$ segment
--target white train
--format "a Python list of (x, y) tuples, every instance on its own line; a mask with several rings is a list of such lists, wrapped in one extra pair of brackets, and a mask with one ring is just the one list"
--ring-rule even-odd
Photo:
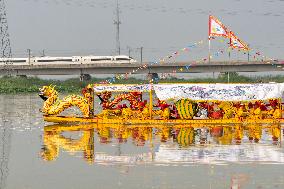
[(63, 63), (70, 64), (90, 64), (99, 63), (97, 64), (104, 63), (118, 63), (123, 64), (136, 63), (137, 61), (131, 57), (129, 56), (124, 55), (110, 56), (94, 56), (90, 55), (92, 56), (82, 56), (62, 57), (48, 57), (50, 56), (40, 57), (20, 58), (0, 58), (0, 64), (4, 64), (7, 60), (12, 63), (17, 64), (22, 64), (24, 65), (29, 64), (33, 65), (50, 64), (65, 64)]

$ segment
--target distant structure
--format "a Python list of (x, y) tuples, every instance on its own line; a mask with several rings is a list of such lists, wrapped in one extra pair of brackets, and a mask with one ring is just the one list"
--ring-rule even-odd
[(116, 25), (116, 46), (117, 54), (120, 55), (120, 23), (121, 25), (120, 18), (120, 14), (119, 16), (120, 12), (119, 5), (119, 0), (117, 0), (116, 9), (116, 20), (114, 20), (114, 24)]
[[(12, 57), (12, 53), (9, 36), (8, 29), (8, 25), (6, 11), (5, 4), (4, 0), (0, 0), (0, 45), (1, 43), (0, 48), (0, 57), (3, 58), (10, 58)], [(13, 63), (8, 60), (4, 61), (5, 67), (6, 72), (7, 70), (7, 75), (11, 75), (11, 71), (10, 67)]]

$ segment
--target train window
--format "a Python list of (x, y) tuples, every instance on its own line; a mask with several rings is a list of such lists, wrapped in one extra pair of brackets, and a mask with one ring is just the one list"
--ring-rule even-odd
[(109, 58), (101, 58), (97, 59), (91, 59), (91, 61), (99, 61), (112, 60)]
[(6, 60), (8, 61), (1, 60), (0, 62), (15, 62), (13, 63), (20, 62), (26, 62), (26, 60)]
[(38, 62), (72, 62), (72, 59), (56, 59), (58, 60), (54, 59), (52, 60), (38, 60)]
[(127, 58), (116, 58), (116, 60), (125, 60), (129, 61), (131, 59)]
[(72, 59), (61, 59), (57, 61), (71, 62), (72, 62)]
[(26, 60), (13, 60), (10, 62), (26, 62)]

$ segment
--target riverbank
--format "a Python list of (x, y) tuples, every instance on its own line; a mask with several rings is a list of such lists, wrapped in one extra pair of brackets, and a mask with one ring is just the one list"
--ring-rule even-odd
[[(81, 89), (85, 86), (90, 83), (98, 83), (105, 80), (103, 79), (93, 78), (89, 81), (85, 81), (83, 82), (78, 79), (70, 79), (62, 81), (58, 80), (45, 80), (34, 77), (2, 77), (0, 80), (0, 94), (6, 94), (29, 93), (34, 93), (38, 92), (38, 89), (43, 86), (52, 84), (56, 86), (57, 91), (67, 93), (80, 93)], [(273, 82), (284, 82), (284, 76), (275, 76), (255, 77), (251, 77), (241, 76), (235, 73), (230, 73), (230, 83), (259, 83), (264, 82), (262, 83)], [(227, 75), (222, 75), (217, 78), (205, 78), (183, 79), (174, 78), (164, 79), (160, 79), (158, 83), (227, 83), (228, 79)], [(143, 80), (132, 78), (125, 80), (118, 80), (113, 83), (115, 84), (139, 84), (148, 82), (147, 80)]]

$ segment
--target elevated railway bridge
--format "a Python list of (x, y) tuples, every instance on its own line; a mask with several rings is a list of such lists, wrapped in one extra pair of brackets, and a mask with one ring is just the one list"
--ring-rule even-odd
[[(35, 76), (46, 75), (76, 75), (80, 76), (85, 75), (110, 74), (121, 74), (133, 72), (133, 74), (144, 74), (167, 73), (172, 73), (175, 69), (179, 73), (202, 73), (225, 72), (266, 72), (283, 71), (284, 67), (284, 61), (275, 61), (271, 62), (257, 61), (243, 62), (245, 61), (236, 61), (232, 62), (224, 61), (214, 62), (208, 63), (202, 63), (194, 64), (194, 62), (182, 62), (151, 64), (150, 62), (136, 63), (95, 63), (79, 64), (59, 63), (55, 62), (48, 64), (36, 64), (38, 65), (20, 64), (0, 65), (0, 75), (5, 75), (7, 71), (7, 67), (12, 75), (24, 76), (31, 75)], [(140, 69), (142, 65), (147, 65)], [(133, 70), (138, 70), (134, 72)]]

